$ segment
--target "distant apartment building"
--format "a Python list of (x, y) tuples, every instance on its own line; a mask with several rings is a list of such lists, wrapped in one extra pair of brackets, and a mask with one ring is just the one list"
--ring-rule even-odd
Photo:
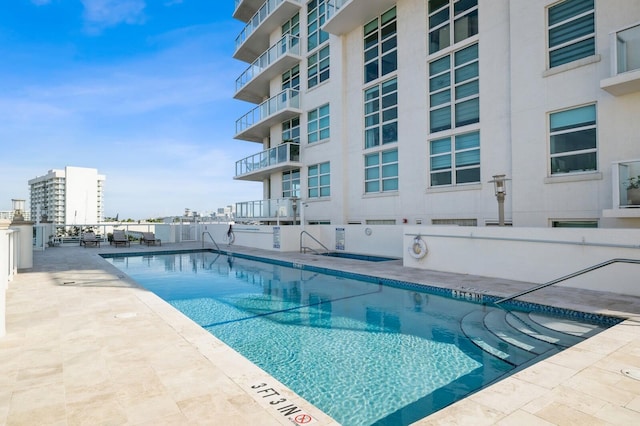
[(44, 176), (37, 177), (28, 181), (30, 189), (30, 208), (32, 220), (46, 216), (48, 220), (56, 224), (95, 224), (103, 221), (104, 207), (104, 183), (106, 179), (104, 175), (100, 175), (96, 169), (91, 168), (73, 167), (68, 166), (63, 170), (52, 169)]
[(252, 104), (236, 122), (235, 139), (259, 144), (254, 154), (236, 161), (235, 179), (262, 182), (264, 199), (236, 202), (236, 218), (270, 223), (343, 224), (451, 224), (481, 226), (496, 224), (498, 215), (492, 176), (504, 174), (508, 178), (505, 205), (506, 221), (516, 226), (640, 227), (640, 202), (631, 191), (640, 185), (640, 20), (640, 1), (634, 0), (235, 0), (234, 17), (246, 24), (235, 40), (234, 58), (248, 63), (245, 71), (235, 80), (235, 98)]

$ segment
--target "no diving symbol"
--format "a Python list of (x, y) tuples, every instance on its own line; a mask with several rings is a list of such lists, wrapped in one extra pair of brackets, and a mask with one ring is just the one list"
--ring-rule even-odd
[(294, 420), (297, 424), (305, 424), (310, 423), (313, 419), (310, 415), (304, 414), (302, 414), (295, 417)]

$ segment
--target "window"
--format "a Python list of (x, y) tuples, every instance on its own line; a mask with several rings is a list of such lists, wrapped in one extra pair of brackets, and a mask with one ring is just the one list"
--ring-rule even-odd
[(429, 49), (429, 53), (432, 54), (461, 41), (478, 33), (478, 9), (477, 0), (429, 0), (429, 12), (428, 22), (429, 32), (428, 39)]
[(300, 32), (299, 15), (297, 12), (290, 20), (284, 23), (281, 27), (282, 34), (283, 36), (289, 34), (294, 36), (298, 36)]
[(398, 191), (398, 152), (396, 148), (395, 150), (384, 151), (365, 155), (365, 193), (370, 193), (392, 191)]
[(397, 70), (397, 32), (396, 11), (395, 7), (385, 13), (380, 17), (373, 20), (364, 26), (364, 79), (365, 83), (369, 82)]
[(598, 220), (580, 220), (576, 221), (564, 220), (562, 221), (552, 221), (552, 227), (556, 228), (598, 228)]
[(282, 123), (282, 142), (291, 142), (300, 143), (300, 117), (295, 117), (290, 120), (288, 120)]
[(550, 125), (550, 154), (551, 174), (558, 174), (591, 171), (597, 170), (596, 123), (596, 109), (595, 104), (549, 114)]
[(292, 89), (299, 90), (300, 86), (300, 72), (299, 65), (294, 66), (294, 67), (282, 74), (282, 90), (288, 89)]
[(480, 182), (480, 142), (479, 131), (433, 140), (430, 143), (430, 160), (431, 186), (453, 185)]
[(430, 104), (429, 119), (431, 133), (479, 122), (479, 77), (478, 54), (478, 45), (477, 43), (456, 52), (433, 61), (429, 65), (429, 89), (430, 93), (429, 100)]
[(283, 198), (300, 197), (300, 173), (299, 168), (295, 170), (283, 172), (282, 177), (282, 194)]
[(330, 72), (329, 44), (308, 57), (308, 88), (311, 88), (328, 79)]
[(308, 197), (313, 198), (326, 197), (330, 196), (330, 162), (326, 162), (317, 165), (309, 166), (308, 173)]
[(365, 90), (364, 94), (365, 128), (365, 149), (374, 147), (384, 144), (395, 142), (398, 140), (398, 99), (397, 78), (395, 78), (379, 84)]
[(308, 143), (313, 143), (322, 140), (328, 139), (330, 136), (330, 110), (329, 103), (325, 105), (313, 110), (308, 113)]
[(548, 8), (549, 68), (553, 67), (595, 54), (595, 21), (594, 0), (566, 0)]
[(311, 51), (323, 43), (328, 40), (329, 36), (327, 32), (320, 30), (326, 21), (327, 15), (327, 4), (329, 0), (313, 0), (307, 3), (307, 22), (308, 20), (307, 29), (308, 35), (307, 39), (308, 43), (307, 50)]

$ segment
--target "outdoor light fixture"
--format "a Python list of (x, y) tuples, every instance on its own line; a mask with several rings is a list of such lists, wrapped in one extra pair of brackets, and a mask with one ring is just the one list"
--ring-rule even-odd
[(499, 226), (504, 226), (504, 202), (506, 195), (506, 184), (507, 180), (506, 175), (502, 174), (492, 176), (494, 180), (488, 181), (494, 184), (495, 195), (497, 199), (498, 203), (498, 222)]
[(293, 216), (293, 225), (295, 225), (297, 220), (296, 215), (297, 217), (297, 215), (298, 204), (297, 203), (299, 199), (298, 197), (292, 197), (291, 200), (292, 204)]

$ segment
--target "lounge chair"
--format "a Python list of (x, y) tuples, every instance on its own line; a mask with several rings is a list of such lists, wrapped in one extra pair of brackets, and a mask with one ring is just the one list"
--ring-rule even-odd
[(80, 245), (85, 247), (85, 248), (89, 246), (100, 247), (100, 238), (99, 238), (92, 232), (88, 232), (83, 234), (80, 241)]
[(157, 245), (155, 244), (161, 245), (161, 240), (156, 238), (153, 232), (143, 232), (140, 240), (140, 244), (145, 243), (148, 245), (146, 246), (152, 245), (150, 244)]
[(113, 231), (112, 244), (114, 244), (117, 248), (118, 246), (119, 245), (130, 246), (130, 242), (128, 237), (123, 230), (115, 230)]

